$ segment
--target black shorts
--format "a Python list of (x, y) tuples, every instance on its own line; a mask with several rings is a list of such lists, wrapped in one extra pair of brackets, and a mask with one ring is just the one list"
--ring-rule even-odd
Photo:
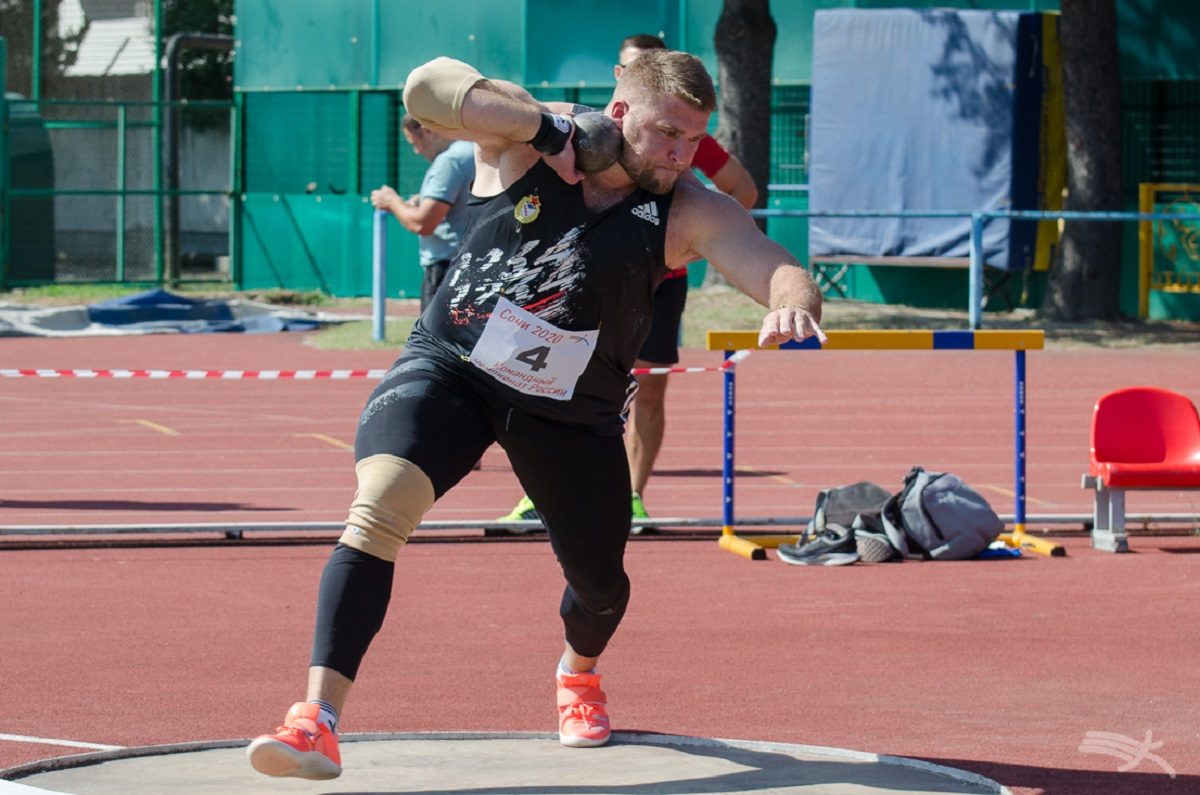
[(656, 364), (673, 365), (679, 361), (679, 349), (681, 322), (686, 302), (688, 286), (687, 279), (682, 276), (664, 280), (653, 294), (653, 311), (650, 331), (638, 356), (640, 360)]
[(438, 500), (467, 474), (494, 440), (504, 448), (522, 487), (537, 507), (568, 584), (561, 609), (571, 646), (585, 657), (598, 655), (621, 619), (628, 596), (628, 579), (622, 563), (630, 526), (630, 473), (622, 435), (612, 434), (607, 427), (595, 429), (544, 419), (515, 409), (445, 363), (416, 354), (403, 355), (373, 391), (362, 414), (355, 438), (355, 460), (384, 453), (414, 462), (430, 479)]

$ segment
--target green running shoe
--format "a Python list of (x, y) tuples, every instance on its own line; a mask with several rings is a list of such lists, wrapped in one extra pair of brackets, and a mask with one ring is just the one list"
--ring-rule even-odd
[(501, 522), (536, 521), (540, 519), (533, 502), (528, 496), (524, 495), (509, 514), (498, 518), (494, 521)]
[[(523, 496), (510, 513), (495, 520), (498, 523), (538, 521), (542, 520), (529, 496)], [(523, 527), (501, 528), (490, 527), (485, 529), (485, 536), (516, 536), (530, 534), (537, 534), (546, 532), (544, 526), (531, 528)]]
[[(649, 520), (650, 518), (645, 506), (642, 498), (639, 493), (633, 492), (631, 496), (631, 519), (636, 520)], [(645, 533), (654, 533), (658, 529), (651, 525), (640, 524), (638, 525), (632, 525), (630, 531), (631, 535), (639, 535)]]

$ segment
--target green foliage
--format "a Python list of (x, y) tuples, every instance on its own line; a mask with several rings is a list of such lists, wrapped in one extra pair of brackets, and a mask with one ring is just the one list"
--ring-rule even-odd
[(328, 294), (318, 290), (311, 290), (305, 291), (276, 288), (265, 290), (253, 290), (244, 292), (239, 295), (249, 300), (276, 305), (291, 306), (326, 306), (335, 302)]
[[(35, 4), (30, 0), (0, 0), (0, 36), (7, 41), (7, 73), (5, 90), (11, 90), (26, 96), (32, 93), (34, 14)], [(42, 40), (41, 64), (44, 79), (51, 74), (59, 75), (75, 62), (80, 44), (86, 31), (86, 27), (69, 37), (59, 37), (58, 32), (59, 10), (61, 0), (41, 0), (41, 20)]]
[[(180, 97), (190, 100), (208, 99), (223, 100), (232, 98), (233, 84), (232, 52), (193, 49), (183, 51), (180, 61)], [(163, 0), (163, 45), (174, 33), (196, 33), (232, 36), (234, 31), (234, 0)]]

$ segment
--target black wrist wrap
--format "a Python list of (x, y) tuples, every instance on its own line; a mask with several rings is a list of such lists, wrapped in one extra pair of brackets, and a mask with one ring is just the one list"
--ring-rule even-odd
[(542, 112), (538, 133), (528, 142), (535, 150), (548, 155), (555, 155), (562, 151), (569, 139), (572, 127), (570, 120), (565, 116)]

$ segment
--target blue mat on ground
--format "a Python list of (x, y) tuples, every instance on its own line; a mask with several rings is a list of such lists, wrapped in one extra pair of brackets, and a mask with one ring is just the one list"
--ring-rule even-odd
[(239, 299), (234, 300), (191, 298), (159, 289), (155, 289), (84, 306), (60, 307), (0, 306), (0, 336), (88, 336), (163, 333), (269, 333), (289, 331), (311, 331), (328, 324), (364, 318), (289, 308)]
[(227, 332), (262, 333), (315, 330), (321, 323), (316, 319), (282, 315), (277, 312), (238, 312), (239, 305), (221, 299), (193, 299), (156, 289), (141, 293), (108, 300), (87, 307), (89, 317), (92, 322), (112, 326), (145, 329), (168, 328), (184, 333), (204, 333)]

